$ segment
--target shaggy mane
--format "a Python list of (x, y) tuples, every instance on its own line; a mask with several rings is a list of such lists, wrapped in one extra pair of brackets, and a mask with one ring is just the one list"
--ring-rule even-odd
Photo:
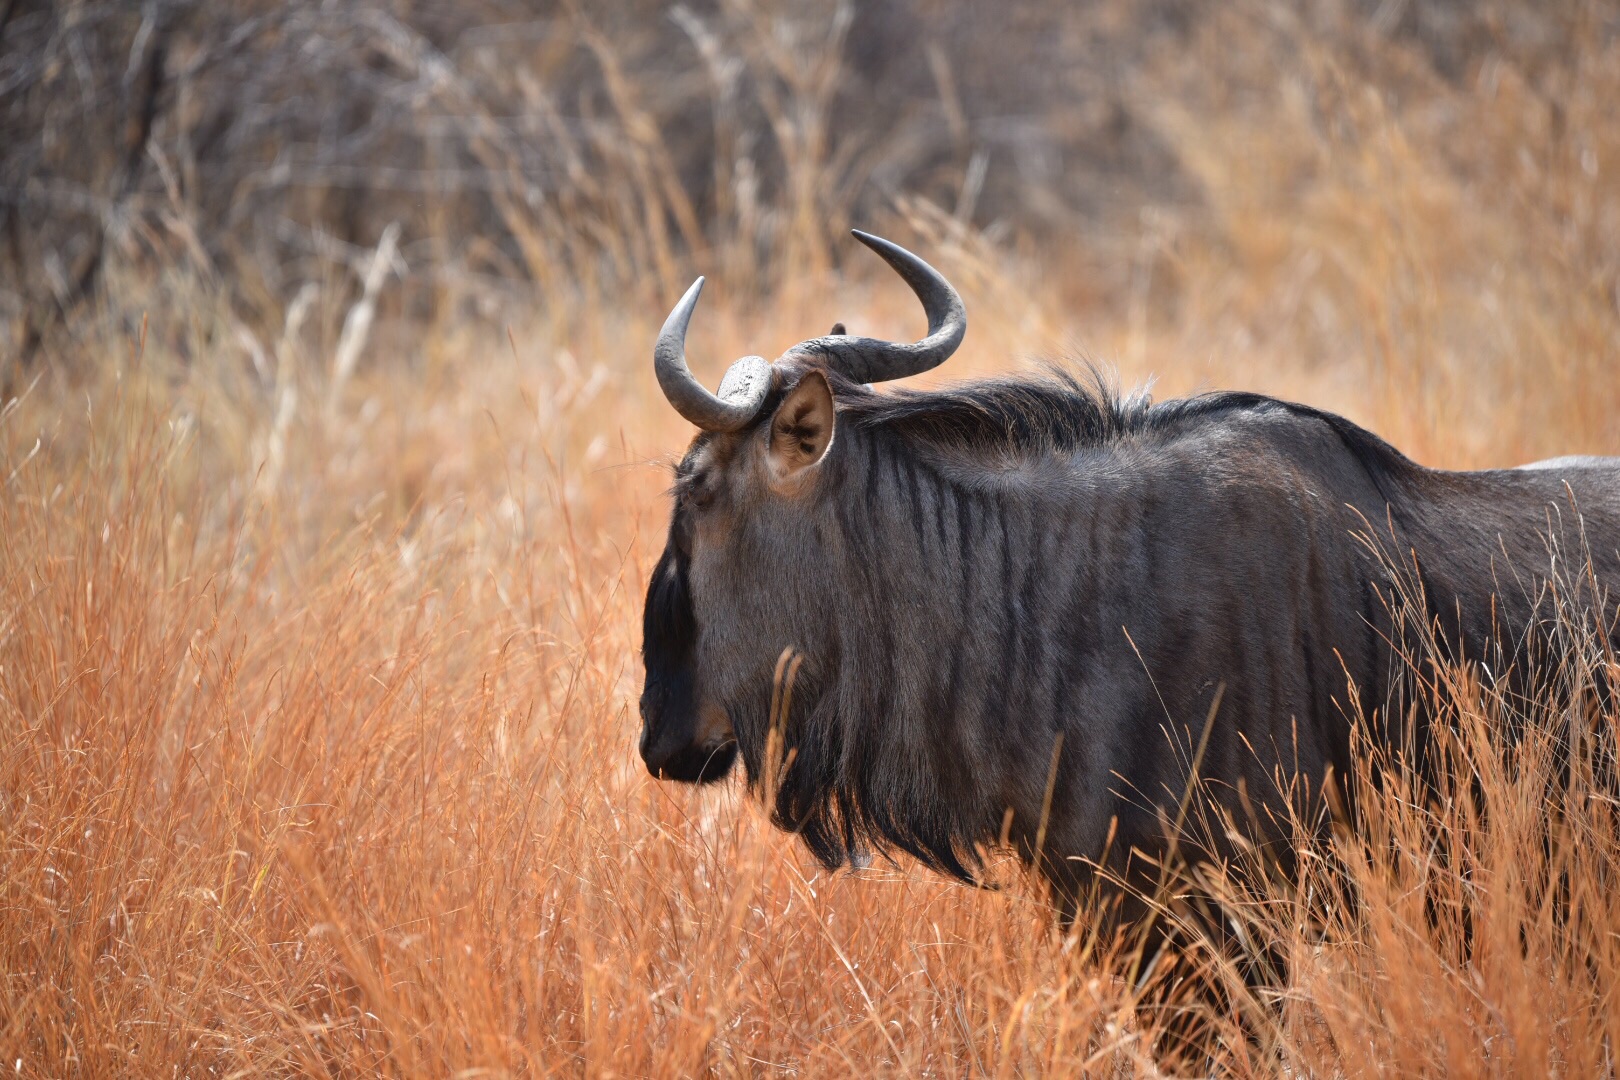
[(920, 438), (945, 449), (973, 452), (1033, 454), (1070, 451), (1106, 445), (1130, 437), (1167, 436), (1238, 413), (1281, 414), (1326, 423), (1373, 476), (1403, 471), (1414, 466), (1400, 451), (1371, 432), (1336, 414), (1248, 391), (1217, 391), (1154, 403), (1144, 387), (1125, 394), (1104, 374), (1089, 365), (1077, 371), (1054, 363), (1035, 375), (993, 377), (927, 391), (906, 389), (882, 392), (834, 376), (841, 415), (862, 428), (886, 430), (904, 438)]

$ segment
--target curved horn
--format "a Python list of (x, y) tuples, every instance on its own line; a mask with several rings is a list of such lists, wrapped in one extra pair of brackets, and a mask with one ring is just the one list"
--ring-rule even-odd
[(660, 331), (654, 351), (655, 373), (669, 403), (686, 419), (701, 429), (720, 432), (737, 430), (745, 426), (757, 416), (771, 386), (771, 371), (768, 363), (760, 357), (747, 355), (732, 365), (722, 382), (719, 397), (711, 393), (689, 372), (684, 353), (684, 341), (688, 325), (704, 283), (704, 278), (699, 276), (672, 310)]
[(959, 295), (946, 279), (919, 257), (891, 242), (859, 230), (851, 230), (855, 238), (877, 253), (906, 281), (922, 303), (928, 319), (928, 335), (917, 343), (906, 344), (855, 336), (827, 336), (802, 342), (795, 350), (817, 352), (826, 357), (828, 366), (854, 381), (868, 383), (898, 379), (932, 369), (952, 355), (962, 341), (966, 327), (965, 307)]

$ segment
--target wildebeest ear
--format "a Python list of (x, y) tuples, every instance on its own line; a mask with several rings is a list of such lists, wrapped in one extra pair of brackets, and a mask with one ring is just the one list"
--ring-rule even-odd
[(834, 438), (835, 413), (832, 392), (824, 373), (813, 370), (806, 373), (781, 402), (771, 419), (767, 455), (772, 477), (778, 483), (795, 479), (822, 460)]
[(842, 322), (836, 322), (829, 332), (830, 336), (843, 336), (847, 334), (845, 326)]

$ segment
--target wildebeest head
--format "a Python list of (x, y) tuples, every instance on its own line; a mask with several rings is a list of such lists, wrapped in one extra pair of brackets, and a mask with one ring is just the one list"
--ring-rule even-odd
[(856, 237), (883, 257), (916, 292), (929, 319), (929, 336), (910, 345), (847, 335), (839, 323), (828, 336), (801, 342), (772, 364), (754, 355), (735, 362), (715, 396), (692, 376), (684, 359), (684, 336), (704, 280), (699, 277), (668, 317), (655, 348), (656, 375), (669, 402), (701, 430), (676, 470), (673, 513), (667, 544), (649, 583), (644, 615), (641, 755), (652, 775), (688, 782), (713, 782), (729, 774), (741, 747), (752, 776), (760, 771), (777, 660), (789, 647), (801, 658), (795, 693), (801, 703), (812, 700), (815, 683), (835, 664), (838, 648), (825, 575), (827, 530), (817, 526), (833, 482), (825, 473), (835, 434), (834, 382), (844, 386), (900, 378), (933, 368), (955, 351), (965, 331), (965, 312), (955, 289), (921, 259), (880, 238), (857, 232)]

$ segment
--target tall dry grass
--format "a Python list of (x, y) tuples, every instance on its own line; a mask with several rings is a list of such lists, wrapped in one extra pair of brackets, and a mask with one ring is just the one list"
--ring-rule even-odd
[[(635, 756), (639, 600), (665, 524), (665, 463), (687, 439), (646, 370), (660, 289), (564, 284), (506, 325), (457, 300), (418, 322), (380, 296), (369, 338), (363, 338), (367, 253), (291, 298), (270, 324), (248, 323), (218, 277), (144, 259), (108, 262), (105, 290), (4, 403), (0, 442), (0, 1063), (20, 1076), (312, 1074), (1151, 1075), (1151, 1025), (1115, 956), (1056, 934), (1037, 888), (1006, 861), (992, 868), (1001, 891), (965, 889), (901, 865), (827, 876), (733, 790), (699, 792), (651, 782)], [(1129, 75), (1128, 91), (1202, 194), (1054, 244), (1033, 244), (917, 192), (901, 192), (871, 225), (916, 248), (962, 284), (972, 320), (967, 346), (940, 379), (1016, 366), (1027, 356), (1089, 354), (1170, 394), (1209, 385), (1254, 387), (1346, 411), (1429, 464), (1480, 467), (1564, 452), (1620, 452), (1620, 125), (1620, 57), (1607, 8), (1580, 9), (1590, 31), (1548, 68), (1506, 52), (1449, 78), (1371, 19), (1312, 24), (1275, 7), (1241, 6)], [(1620, 1036), (1620, 841), (1611, 786), (1615, 714), (1592, 693), (1530, 709), (1531, 737), (1511, 748), (1497, 736), (1514, 706), (1454, 670), (1430, 687), (1449, 767), (1435, 799), (1403, 783), (1362, 784), (1363, 831), (1309, 852), (1295, 881), (1213, 881), (1245, 939), (1287, 956), (1291, 978), (1279, 995), (1217, 1017), (1227, 1075), (1613, 1075)], [(829, 164), (798, 129), (803, 171), (769, 229), (692, 254), (665, 237), (666, 277), (719, 269), (692, 332), (693, 361), (711, 378), (736, 354), (776, 351), (840, 318), (857, 331), (902, 337), (919, 329), (903, 287), (857, 262), (831, 269)], [(628, 215), (581, 212), (533, 233), (537, 261), (571, 237), (622, 238), (625, 253), (661, 250)], [(1612, 662), (1572, 611), (1568, 685), (1595, 688)], [(782, 113), (815, 107), (818, 38), (774, 59), (801, 80)], [(626, 149), (624, 208), (659, 165), (650, 141)], [(1581, 729), (1572, 761), (1550, 736)]]

